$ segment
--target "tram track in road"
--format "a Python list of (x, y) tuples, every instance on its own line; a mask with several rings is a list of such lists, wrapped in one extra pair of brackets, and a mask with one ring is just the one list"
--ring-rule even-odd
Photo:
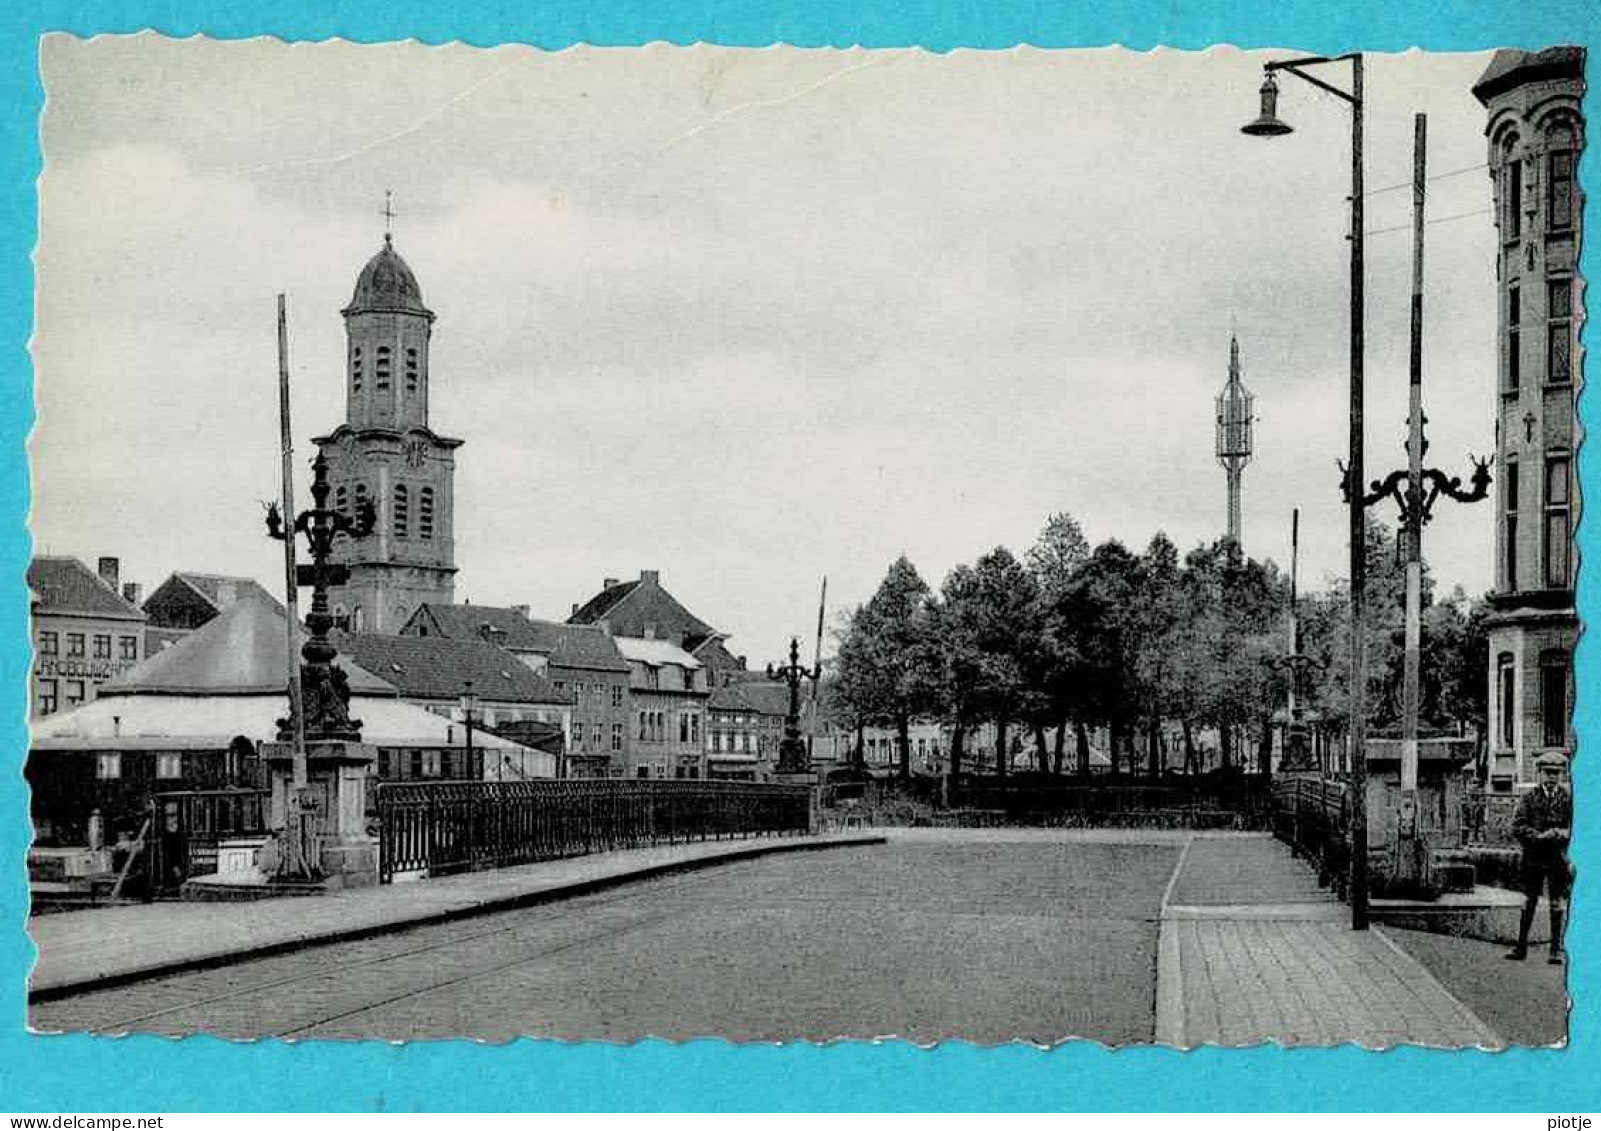
[[(462, 934), (463, 923), (428, 924), (406, 928), (367, 942), (400, 941), (405, 935), (443, 935), (437, 941), (261, 981), (87, 1026), (88, 1031), (108, 1036), (138, 1031), (135, 1027), (207, 1008), (342, 975), (366, 971), (436, 952), (459, 951), (471, 945), (522, 931), (546, 929), (640, 897), (712, 882), (705, 874), (653, 880), (611, 896), (590, 895), (559, 909), (550, 905), (505, 911), (499, 914), (518, 917), (516, 922)], [(234, 975), (251, 964), (315, 961), (319, 951), (360, 944), (336, 942), (311, 945), (287, 955), (248, 960), (207, 971), (177, 974), (134, 986), (93, 989), (56, 1000), (51, 1006), (82, 1005), (96, 998), (143, 994), (195, 980)], [(398, 1000), (547, 957), (671, 918), (677, 911), (657, 915), (519, 956), (509, 962), (478, 969), (341, 1013), (343, 1017)], [(298, 1026), (281, 1033), (264, 1033), (260, 1036), (282, 1036), (337, 1019), (326, 1016), (308, 1026)], [(47, 1020), (52, 1006), (35, 1007)], [(54, 1028), (31, 1019), (34, 1028)], [(203, 1022), (191, 1031), (205, 1031)]]

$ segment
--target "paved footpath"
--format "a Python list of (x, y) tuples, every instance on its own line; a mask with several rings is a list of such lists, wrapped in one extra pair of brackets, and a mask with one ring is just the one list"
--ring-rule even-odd
[(289, 897), (242, 902), (168, 902), (100, 908), (32, 917), (27, 926), (40, 955), (30, 980), (30, 999), (41, 1000), (186, 970), (207, 968), (320, 943), (357, 939), (408, 926), (442, 922), (557, 899), (673, 872), (771, 854), (884, 842), (876, 834), (833, 834), (703, 842), (619, 851), (397, 884), (381, 885), (316, 896)]
[(1507, 1043), (1377, 925), (1364, 932), (1350, 930), (1349, 909), (1316, 885), (1312, 870), (1269, 835), (1197, 835), (1188, 843), (1164, 898), (1158, 948), (1157, 1041), (1174, 1046), (1279, 1044), (1287, 1046), (1356, 1043), (1373, 1049), (1411, 1043), (1437, 1047), (1503, 1047)]

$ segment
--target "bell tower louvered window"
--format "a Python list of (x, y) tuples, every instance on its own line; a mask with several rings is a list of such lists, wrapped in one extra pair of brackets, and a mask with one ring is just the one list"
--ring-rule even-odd
[(409, 537), (409, 492), (405, 485), (396, 485), (393, 492), (392, 521), (393, 533), (395, 537), (404, 539)]
[(418, 535), (423, 540), (432, 540), (434, 533), (434, 490), (430, 487), (424, 487), (419, 490), (418, 509)]

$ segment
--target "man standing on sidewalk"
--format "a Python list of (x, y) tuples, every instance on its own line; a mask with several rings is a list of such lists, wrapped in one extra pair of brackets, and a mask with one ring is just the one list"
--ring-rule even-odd
[(1551, 938), (1548, 962), (1555, 964), (1562, 963), (1562, 932), (1571, 872), (1567, 854), (1571, 833), (1572, 799), (1564, 777), (1568, 761), (1563, 754), (1553, 752), (1542, 755), (1536, 762), (1541, 782), (1519, 800), (1511, 831), (1522, 847), (1521, 884), (1525, 897), (1517, 945), (1505, 956), (1512, 960), (1526, 959), (1529, 935), (1542, 889), (1549, 889)]

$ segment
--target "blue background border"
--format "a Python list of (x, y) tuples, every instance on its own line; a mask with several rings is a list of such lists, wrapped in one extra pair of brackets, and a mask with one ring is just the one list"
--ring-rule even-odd
[[(0, 9), (0, 548), (0, 677), (10, 718), (0, 728), (0, 968), (0, 1107), (12, 1111), (741, 1109), (1420, 1110), (1595, 1110), (1601, 1106), (1596, 963), (1601, 960), (1595, 895), (1601, 848), (1591, 800), (1601, 794), (1601, 758), (1589, 752), (1601, 730), (1597, 642), (1586, 636), (1578, 657), (1580, 757), (1574, 773), (1581, 807), (1573, 853), (1581, 875), (1571, 939), (1576, 999), (1571, 1048), (1485, 1054), (1404, 1049), (1376, 1055), (1353, 1049), (1176, 1052), (1076, 1044), (1054, 1050), (849, 1044), (819, 1048), (647, 1043), (629, 1047), (531, 1042), (495, 1047), (467, 1043), (240, 1045), (209, 1039), (39, 1037), (26, 1034), (23, 974), (33, 958), (24, 927), (25, 793), (21, 778), (28, 664), (26, 439), (31, 423), (32, 254), (39, 166), (37, 38), (46, 31), (130, 32), (149, 27), (178, 36), (457, 40), (484, 45), (514, 40), (554, 49), (576, 42), (616, 45), (659, 40), (753, 46), (771, 44), (1006, 48), (1022, 41), (1039, 46), (1287, 46), (1314, 51), (1474, 50), (1598, 42), (1601, 6), (1583, 1), (1401, 5), (1389, 0), (1283, 0), (1186, 5), (1158, 0), (1105, 0), (1050, 8), (1031, 2), (857, 4), (828, 0), (782, 7), (734, 0), (592, 3), (390, 2), (379, 5), (280, 0), (269, 14), (222, 3), (94, 0), (74, 4), (8, 1)], [(1586, 623), (1597, 623), (1596, 520), (1586, 515), (1581, 528), (1580, 609)], [(1593, 142), (1581, 168), (1590, 232), (1597, 232), (1598, 148)], [(1579, 465), (1591, 500), (1601, 499), (1601, 453), (1586, 444)], [(1593, 235), (1582, 254), (1586, 278), (1601, 278)], [(1593, 396), (1585, 396), (1580, 412), (1594, 419)]]

